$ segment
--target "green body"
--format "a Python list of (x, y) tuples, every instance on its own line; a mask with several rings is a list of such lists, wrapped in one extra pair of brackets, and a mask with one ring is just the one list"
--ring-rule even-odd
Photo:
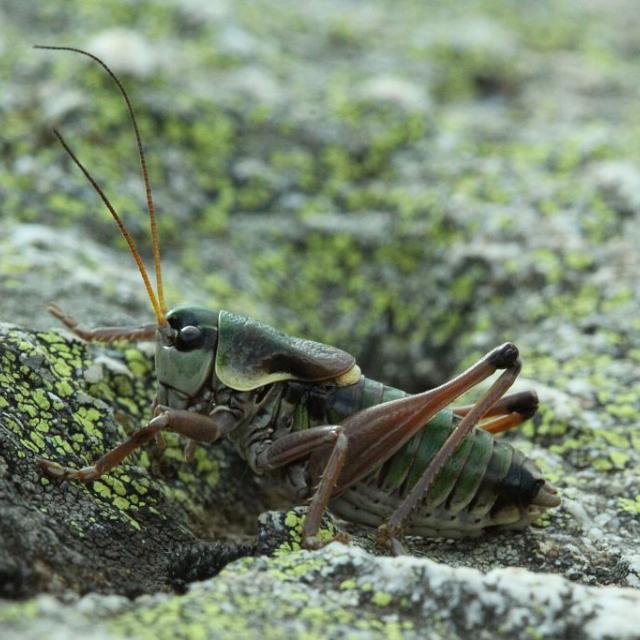
[[(306, 500), (312, 493), (320, 476), (310, 469), (309, 456), (294, 460), (281, 468), (266, 470), (259, 464), (265, 451), (275, 442), (289, 434), (324, 425), (340, 424), (363, 409), (405, 397), (406, 393), (360, 375), (353, 356), (334, 347), (289, 336), (255, 320), (225, 311), (213, 311), (198, 307), (180, 307), (167, 314), (168, 328), (159, 330), (157, 351), (158, 403), (178, 408), (197, 407), (198, 411), (209, 414), (221, 408), (232, 413), (237, 421), (227, 436), (252, 469), (293, 500)], [(406, 532), (422, 535), (473, 535), (491, 527), (524, 526), (540, 512), (532, 504), (544, 481), (532, 462), (507, 443), (492, 437), (489, 433), (475, 428), (448, 459), (409, 520)], [(337, 515), (354, 522), (374, 526), (384, 523), (411, 490), (454, 429), (459, 419), (451, 410), (442, 410), (406, 441), (391, 442), (388, 458), (361, 478), (335, 491), (330, 507)]]
[[(408, 523), (407, 532), (425, 536), (457, 536), (478, 534), (488, 528), (526, 526), (538, 512), (529, 505), (540, 488), (541, 477), (533, 462), (504, 440), (495, 438), (486, 431), (476, 428), (447, 461)], [(379, 526), (390, 516), (417, 481), (453, 430), (459, 419), (450, 409), (441, 411), (384, 463), (331, 501), (332, 511), (346, 520), (370, 526)], [(357, 384), (343, 387), (289, 383), (276, 410), (278, 423), (283, 424), (289, 415), (293, 417), (292, 430), (298, 430), (324, 424), (338, 424), (350, 415), (368, 407), (407, 396), (404, 392), (363, 376)]]

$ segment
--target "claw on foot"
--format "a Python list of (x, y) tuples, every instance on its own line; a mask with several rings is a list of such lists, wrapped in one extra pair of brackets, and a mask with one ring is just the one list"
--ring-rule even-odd
[(37, 458), (37, 465), (48, 475), (54, 478), (61, 479), (74, 479), (86, 482), (91, 480), (99, 475), (95, 466), (86, 467), (79, 469), (75, 469), (61, 465), (59, 463), (42, 458)]
[(37, 461), (38, 466), (48, 475), (53, 477), (62, 478), (66, 477), (68, 469), (57, 463), (43, 458), (38, 458)]
[(318, 536), (310, 536), (303, 538), (302, 547), (310, 550), (317, 550), (335, 541), (345, 544), (350, 544), (350, 539), (348, 534), (342, 531), (338, 531), (331, 539), (322, 539)]
[(408, 551), (407, 550), (400, 540), (401, 530), (397, 527), (392, 527), (387, 524), (383, 524), (377, 529), (376, 546), (390, 553), (395, 556), (403, 555), (407, 555)]
[(189, 440), (186, 444), (184, 448), (184, 458), (187, 463), (191, 463), (194, 458), (198, 443), (193, 440)]
[(322, 540), (317, 536), (310, 536), (303, 539), (302, 544), (303, 548), (311, 550), (315, 550), (319, 549), (323, 547), (331, 541)]
[(167, 445), (166, 444), (166, 440), (163, 433), (161, 432), (157, 432), (154, 437), (155, 438), (155, 442), (157, 449), (161, 452), (165, 450)]

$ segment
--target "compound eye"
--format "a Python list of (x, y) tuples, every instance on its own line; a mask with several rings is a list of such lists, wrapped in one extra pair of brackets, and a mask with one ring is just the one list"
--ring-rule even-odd
[(188, 325), (180, 329), (176, 341), (176, 347), (180, 350), (192, 350), (201, 347), (204, 342), (204, 333), (200, 328), (192, 325)]

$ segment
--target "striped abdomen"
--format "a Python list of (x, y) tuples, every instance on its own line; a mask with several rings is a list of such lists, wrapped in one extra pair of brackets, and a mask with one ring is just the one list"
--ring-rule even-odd
[[(545, 509), (535, 502), (544, 481), (533, 462), (509, 444), (480, 429), (475, 429), (445, 464), (434, 483), (410, 518), (405, 529), (406, 533), (423, 536), (458, 536), (480, 534), (485, 528), (525, 526)], [(371, 526), (378, 526), (387, 520), (417, 481), (459, 420), (451, 410), (443, 410), (430, 421), (381, 467), (346, 490), (331, 502), (332, 512), (346, 520)], [(337, 389), (326, 398), (327, 419), (331, 422), (338, 422), (345, 417), (371, 405), (402, 397), (405, 393), (364, 377), (357, 385)]]

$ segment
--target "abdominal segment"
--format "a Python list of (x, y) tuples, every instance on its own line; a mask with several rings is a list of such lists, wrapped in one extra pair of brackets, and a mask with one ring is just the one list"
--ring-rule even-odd
[[(506, 442), (500, 441), (481, 429), (476, 429), (465, 439), (440, 471), (431, 487), (408, 519), (404, 528), (406, 534), (427, 537), (458, 537), (479, 535), (485, 530), (495, 528), (520, 528), (526, 526), (548, 508), (560, 502), (551, 486), (547, 485), (533, 462)], [(442, 411), (381, 467), (364, 479), (349, 487), (329, 504), (332, 512), (348, 521), (373, 527), (383, 524), (392, 514), (418, 480), (435, 454), (451, 433), (457, 420), (451, 411)]]

